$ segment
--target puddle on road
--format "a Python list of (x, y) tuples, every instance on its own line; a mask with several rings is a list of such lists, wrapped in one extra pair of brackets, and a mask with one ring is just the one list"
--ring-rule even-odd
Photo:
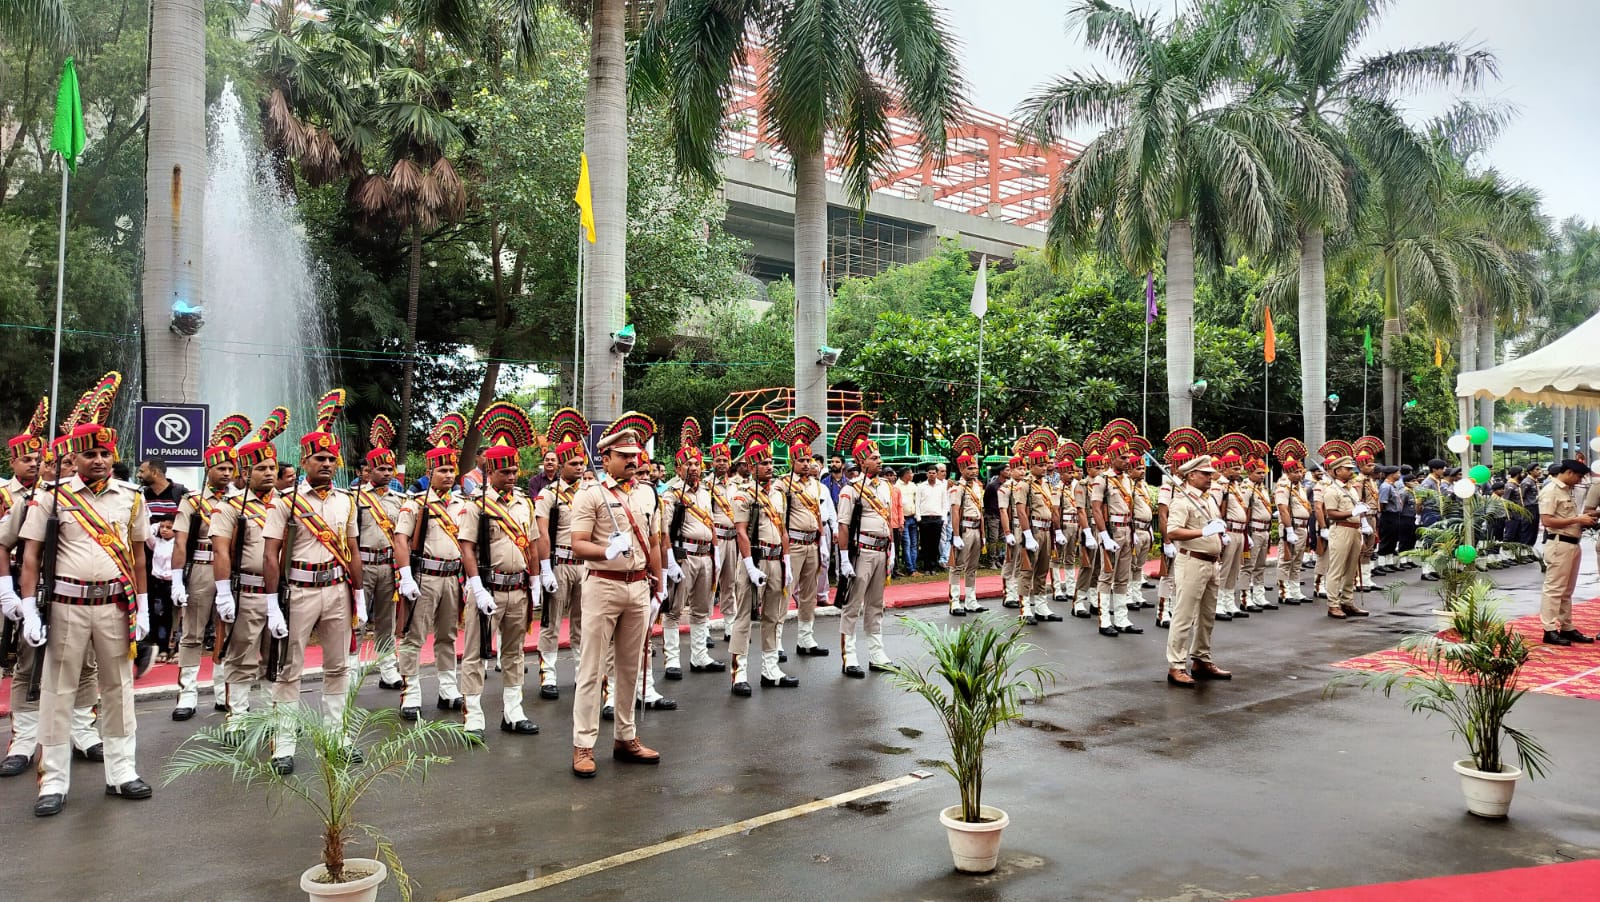
[(914, 739), (919, 738), (923, 735), (923, 731), (918, 729), (907, 727), (897, 727), (897, 731), (907, 738)]
[(907, 747), (893, 746), (877, 742), (867, 743), (866, 749), (882, 754), (895, 755), (901, 755), (910, 753), (911, 749)]
[(945, 763), (941, 759), (920, 758), (915, 760), (918, 765), (927, 768), (932, 768), (939, 767)]
[(1053, 723), (1045, 721), (1033, 719), (1020, 719), (1015, 722), (1019, 725), (1027, 728), (1040, 730), (1047, 733), (1052, 733), (1065, 732), (1065, 728)]
[(841, 807), (870, 816), (887, 814), (892, 800), (878, 800), (872, 801), (856, 800), (846, 803)]
[(1073, 751), (1086, 751), (1086, 745), (1083, 741), (1077, 740), (1057, 740), (1059, 746), (1065, 749)]

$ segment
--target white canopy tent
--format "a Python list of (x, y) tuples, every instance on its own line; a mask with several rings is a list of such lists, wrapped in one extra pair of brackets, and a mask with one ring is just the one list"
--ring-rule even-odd
[(1460, 399), (1478, 398), (1515, 400), (1553, 406), (1600, 408), (1600, 313), (1558, 340), (1533, 352), (1489, 369), (1462, 373), (1458, 376), (1456, 394)]

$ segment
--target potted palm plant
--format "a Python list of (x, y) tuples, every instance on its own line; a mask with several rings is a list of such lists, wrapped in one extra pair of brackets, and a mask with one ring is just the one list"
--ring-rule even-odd
[[(451, 761), (441, 752), (453, 747), (464, 748), (478, 741), (457, 722), (428, 721), (402, 725), (395, 708), (372, 711), (356, 706), (356, 696), (367, 672), (365, 667), (347, 692), (343, 717), (329, 724), (317, 709), (299, 704), (251, 712), (194, 734), (179, 747), (165, 768), (164, 783), (202, 772), (222, 772), (244, 787), (261, 787), (281, 798), (303, 801), (321, 821), (322, 861), (302, 873), (300, 884), (311, 901), (372, 902), (392, 871), (403, 900), (411, 900), (411, 884), (392, 845), (377, 829), (356, 819), (354, 809), (372, 787), (392, 780), (425, 779), (431, 767)], [(270, 764), (271, 742), (283, 719), (291, 720), (299, 736), (301, 751), (309, 750), (314, 765), (307, 774), (280, 775)], [(347, 845), (358, 832), (374, 841), (376, 858), (347, 858)]]
[[(1480, 579), (1466, 586), (1452, 602), (1450, 631), (1440, 634), (1423, 633), (1407, 637), (1400, 646), (1417, 660), (1418, 667), (1366, 675), (1364, 685), (1389, 695), (1398, 687), (1406, 693), (1408, 708), (1428, 715), (1441, 714), (1451, 724), (1451, 735), (1463, 739), (1469, 756), (1454, 763), (1470, 813), (1488, 818), (1506, 817), (1518, 779), (1526, 772), (1530, 779), (1544, 776), (1550, 763), (1548, 753), (1534, 738), (1505, 722), (1527, 690), (1519, 687), (1520, 672), (1535, 650), (1496, 610), (1492, 584)], [(1504, 760), (1509, 740), (1519, 767)]]
[(1010, 822), (1004, 810), (982, 804), (985, 746), (990, 735), (1001, 726), (1021, 718), (1023, 699), (1041, 692), (1046, 681), (1054, 685), (1059, 675), (1051, 665), (1020, 665), (1020, 659), (1035, 647), (1023, 640), (1020, 621), (1003, 629), (994, 618), (978, 618), (954, 628), (901, 616), (904, 625), (921, 639), (931, 660), (920, 666), (897, 664), (890, 668), (897, 685), (926, 699), (938, 714), (950, 746), (951, 759), (937, 764), (957, 781), (961, 803), (943, 809), (939, 818), (945, 827), (957, 871), (988, 874), (997, 864), (1002, 831)]

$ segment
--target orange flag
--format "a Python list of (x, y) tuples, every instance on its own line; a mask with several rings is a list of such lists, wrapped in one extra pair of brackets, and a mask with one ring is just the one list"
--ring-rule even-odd
[(1442, 367), (1442, 341), (1436, 337), (1434, 363), (1436, 367)]
[(1264, 324), (1264, 358), (1267, 363), (1274, 362), (1276, 357), (1275, 338), (1275, 332), (1270, 307), (1266, 307), (1265, 311)]

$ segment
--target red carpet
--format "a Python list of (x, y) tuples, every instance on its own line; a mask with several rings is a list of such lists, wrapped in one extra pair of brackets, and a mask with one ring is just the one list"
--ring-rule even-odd
[[(1520, 684), (1530, 691), (1586, 699), (1600, 699), (1600, 644), (1576, 644), (1570, 647), (1548, 646), (1541, 643), (1543, 631), (1537, 614), (1514, 619), (1510, 624), (1536, 647), (1523, 671)], [(1374, 672), (1379, 671), (1416, 669), (1418, 662), (1406, 653), (1394, 648), (1338, 662), (1331, 666), (1344, 669)], [(1588, 635), (1600, 631), (1600, 599), (1593, 599), (1573, 605), (1573, 626)], [(1599, 886), (1590, 898), (1600, 898)]]
[(1508, 902), (1571, 902), (1575, 900), (1600, 898), (1600, 859), (1481, 873), (1279, 895), (1257, 898), (1254, 902), (1277, 900), (1284, 902)]

